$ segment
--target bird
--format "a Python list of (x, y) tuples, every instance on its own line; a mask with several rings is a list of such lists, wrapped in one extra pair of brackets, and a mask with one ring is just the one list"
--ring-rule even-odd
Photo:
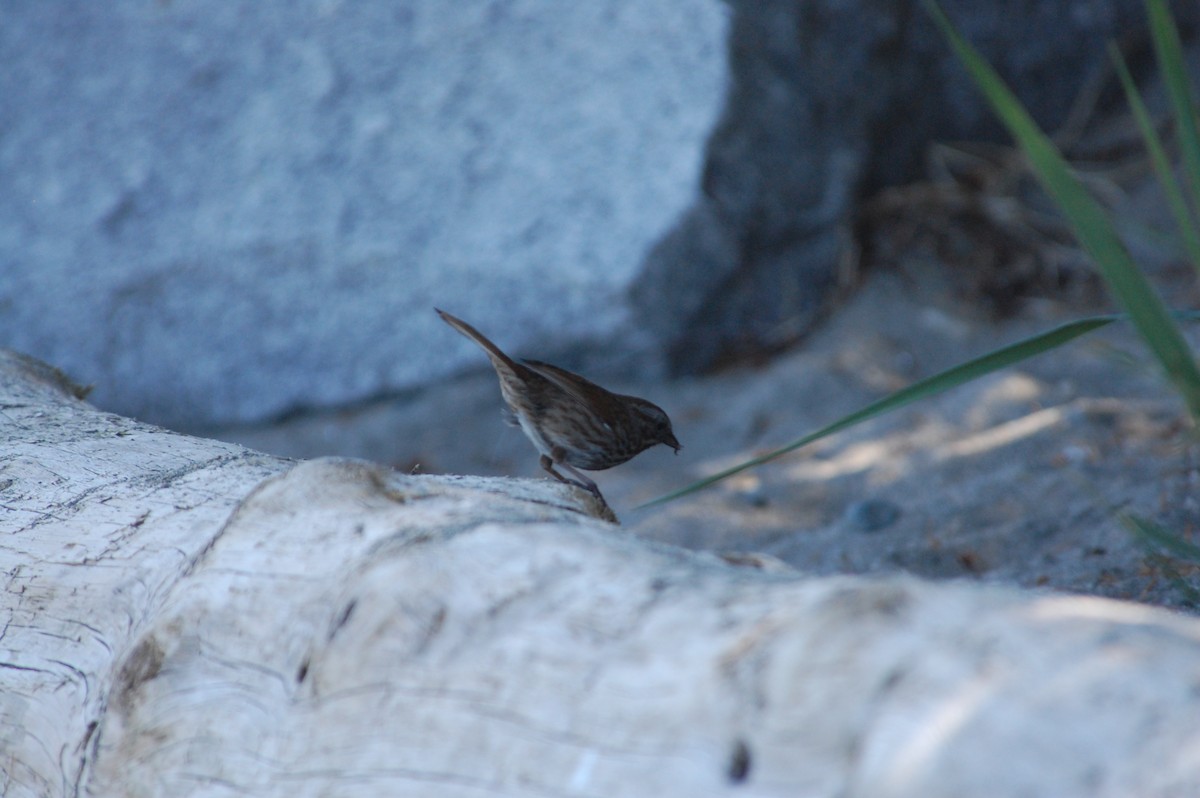
[(660, 407), (642, 398), (613, 393), (574, 373), (542, 361), (512, 358), (471, 325), (442, 310), (434, 308), (442, 320), (483, 349), (497, 373), (503, 398), (511, 414), (510, 421), (518, 425), (540, 453), (540, 466), (558, 480), (587, 490), (603, 503), (603, 498), (596, 483), (580, 470), (604, 470), (624, 463), (645, 450), (659, 444), (670, 446), (677, 455), (682, 446), (675, 437), (669, 417)]

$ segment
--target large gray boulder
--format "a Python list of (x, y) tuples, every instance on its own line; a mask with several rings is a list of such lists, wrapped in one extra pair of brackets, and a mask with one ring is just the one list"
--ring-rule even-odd
[(480, 359), (433, 316), (431, 305), (445, 305), (517, 348), (563, 347), (574, 339), (612, 335), (627, 318), (622, 296), (647, 250), (688, 204), (699, 170), (702, 146), (721, 102), (726, 9), (713, 0), (664, 3), (629, 0), (571, 3), (414, 0), (156, 3), (138, 0), (5, 3), (0, 35), (2, 114), (0, 144), (0, 342), (52, 361), (95, 388), (94, 401), (121, 412), (179, 426), (258, 420), (298, 408), (338, 405), (421, 383)]

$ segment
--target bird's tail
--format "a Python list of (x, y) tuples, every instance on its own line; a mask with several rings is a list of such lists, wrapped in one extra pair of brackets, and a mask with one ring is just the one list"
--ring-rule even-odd
[(492, 342), (476, 329), (464, 321), (435, 307), (435, 310), (444, 321), (463, 335), (471, 339), (484, 349), (495, 366), (498, 368), (502, 365), (511, 371), (520, 374), (523, 370), (521, 366), (515, 362)]

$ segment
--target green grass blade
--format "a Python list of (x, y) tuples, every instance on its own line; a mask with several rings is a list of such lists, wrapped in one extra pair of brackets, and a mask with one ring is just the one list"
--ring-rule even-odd
[(1134, 536), (1140, 542), (1152, 549), (1160, 550), (1176, 558), (1200, 564), (1200, 547), (1182, 538), (1161, 526), (1138, 516), (1120, 512), (1118, 519)]
[(1077, 320), (1011, 344), (912, 384), (831, 423), (784, 446), (688, 485), (678, 490), (640, 505), (635, 510), (672, 501), (707, 487), (732, 475), (757, 466), (874, 417), (900, 408), (918, 400), (938, 394), (1048, 351), (1124, 317), (1120, 315), (1105, 315)]
[(1193, 419), (1200, 420), (1200, 371), (1180, 331), (1118, 237), (1114, 227), (1099, 205), (1073, 173), (1048, 137), (1044, 135), (990, 65), (960, 36), (933, 0), (922, 1), (995, 112), (1021, 147), (1040, 181), (1067, 218), (1083, 248), (1091, 257), (1114, 295), (1128, 313), (1136, 329), (1149, 346), (1182, 397)]
[(1183, 57), (1179, 34), (1166, 3), (1162, 0), (1145, 0), (1156, 55), (1176, 117), (1186, 172), (1189, 177), (1189, 186), (1193, 202), (1200, 201), (1200, 135), (1198, 131), (1192, 89)]
[(1180, 593), (1185, 602), (1193, 607), (1200, 604), (1200, 592), (1194, 584), (1194, 578), (1186, 576), (1175, 567), (1173, 560), (1193, 565), (1200, 564), (1200, 547), (1186, 540), (1169, 530), (1144, 518), (1126, 513), (1119, 513), (1117, 517), (1135, 539), (1152, 557), (1147, 559), (1157, 565), (1163, 575)]
[(1109, 43), (1109, 53), (1152, 162), (1154, 170), (1162, 187), (1183, 242), (1188, 258), (1196, 269), (1200, 272), (1200, 236), (1179, 183), (1175, 177), (1172, 165), (1147, 109), (1138, 91), (1124, 59), (1115, 44)]

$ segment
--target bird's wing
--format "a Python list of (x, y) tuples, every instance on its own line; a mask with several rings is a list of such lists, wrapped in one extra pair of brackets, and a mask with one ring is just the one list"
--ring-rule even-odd
[(577, 401), (597, 414), (611, 430), (616, 420), (612, 415), (614, 411), (619, 405), (614, 394), (584, 378), (569, 371), (541, 361), (521, 359), (520, 362), (562, 390)]

